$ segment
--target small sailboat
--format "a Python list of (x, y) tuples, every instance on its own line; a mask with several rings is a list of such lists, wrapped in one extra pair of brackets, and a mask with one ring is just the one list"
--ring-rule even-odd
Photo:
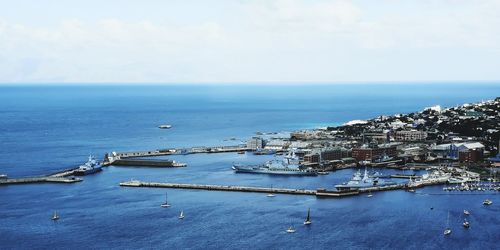
[(185, 215), (184, 217), (184, 214), (182, 209), (181, 212), (178, 218), (180, 219), (184, 219)]
[(167, 198), (167, 192), (165, 195), (165, 201), (162, 205), (161, 203), (161, 207), (166, 208), (170, 207), (170, 203), (169, 205)]
[(58, 220), (60, 218), (56, 211), (54, 211), (54, 213), (51, 219), (54, 221)]
[(467, 210), (465, 210), (463, 211), (464, 215), (470, 215), (470, 212)]
[[(267, 197), (274, 197), (276, 196), (272, 193), (269, 193), (268, 192)], [(273, 191), (273, 187), (271, 184), (271, 192)]]
[(310, 209), (308, 209), (308, 211), (306, 219), (303, 223), (305, 225), (310, 225), (312, 222), (310, 218)]
[(445, 230), (444, 231), (444, 235), (448, 235), (451, 234), (452, 231), (451, 230), (449, 226), (449, 211), (448, 213), (447, 222), (447, 226)]
[(464, 228), (469, 228), (470, 227), (470, 223), (466, 220), (468, 219), (464, 219), (464, 220), (463, 224)]
[(291, 226), (285, 231), (288, 233), (295, 233), (296, 230)]
[(491, 205), (493, 202), (491, 200), (487, 199), (483, 201), (483, 205)]

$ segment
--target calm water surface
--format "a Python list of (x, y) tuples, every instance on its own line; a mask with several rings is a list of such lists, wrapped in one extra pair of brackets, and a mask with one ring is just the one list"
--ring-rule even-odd
[[(319, 199), (308, 196), (278, 195), (271, 199), (262, 194), (175, 190), (167, 190), (172, 207), (161, 209), (166, 189), (120, 188), (117, 183), (131, 179), (191, 183), (266, 186), (298, 188), (329, 188), (350, 178), (354, 170), (342, 170), (326, 176), (310, 177), (277, 177), (233, 173), (230, 168), (232, 162), (261, 163), (273, 157), (232, 154), (220, 154), (176, 156), (171, 158), (188, 163), (188, 167), (180, 169), (160, 169), (125, 167), (109, 167), (99, 174), (85, 177), (82, 183), (0, 186), (0, 248), (78, 248), (129, 248), (198, 249), (202, 248), (257, 249), (495, 249), (500, 237), (499, 196), (488, 192), (463, 195), (444, 193), (439, 186), (421, 189), (415, 194), (399, 191), (377, 193), (371, 198), (361, 196), (342, 199)], [(414, 112), (432, 105), (450, 106), (497, 97), (500, 92), (500, 84), (447, 84), (425, 85), (260, 86), (165, 86), (135, 87), (131, 86), (19, 87), (0, 87), (0, 172), (12, 176), (40, 175), (83, 163), (90, 152), (100, 157), (106, 152), (190, 146), (234, 144), (251, 136), (257, 131), (287, 132), (297, 129), (341, 124), (352, 119), (366, 119), (383, 114)], [(463, 209), (470, 209), (471, 228), (466, 230), (461, 227)], [(453, 232), (449, 238), (443, 236), (448, 211)], [(302, 224), (308, 208), (311, 208), (313, 224), (306, 228)], [(61, 219), (55, 223), (49, 219), (55, 209), (60, 213)], [(172, 130), (160, 130), (156, 126), (163, 123), (173, 124)], [(487, 197), (495, 203), (487, 208), (481, 205)], [(298, 230), (295, 234), (284, 233), (291, 224)], [(187, 217), (182, 221), (176, 218), (182, 209)], [(226, 141), (235, 136), (238, 141)]]

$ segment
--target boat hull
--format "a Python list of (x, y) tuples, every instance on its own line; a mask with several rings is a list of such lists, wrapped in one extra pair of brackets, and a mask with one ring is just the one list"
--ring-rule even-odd
[(293, 170), (273, 170), (257, 168), (242, 168), (237, 166), (233, 166), (233, 170), (237, 173), (259, 174), (277, 175), (296, 176), (317, 176), (317, 173), (313, 171), (307, 171), (299, 170), (301, 171)]
[(97, 167), (95, 168), (94, 168), (86, 170), (75, 170), (74, 173), (75, 176), (82, 176), (96, 173), (102, 171), (102, 168), (101, 167)]

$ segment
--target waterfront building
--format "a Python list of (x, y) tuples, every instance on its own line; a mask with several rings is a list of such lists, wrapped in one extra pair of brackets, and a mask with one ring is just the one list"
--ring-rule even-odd
[(286, 148), (290, 145), (290, 142), (288, 141), (276, 139), (277, 140), (272, 140), (266, 143), (264, 147), (264, 149), (273, 150), (282, 150)]
[[(460, 160), (460, 152), (462, 152), (462, 157), (461, 159), (469, 161), (473, 159), (482, 159), (484, 149), (484, 145), (478, 142), (467, 142), (463, 143), (452, 143), (435, 145), (431, 147), (432, 152), (441, 158), (458, 159)], [(471, 152), (476, 151), (478, 152)]]
[(264, 140), (262, 138), (258, 137), (253, 137), (247, 141), (247, 145), (246, 145), (248, 149), (253, 150), (258, 150), (264, 148)]
[(404, 130), (400, 131), (396, 131), (394, 136), (396, 141), (422, 141), (426, 139), (427, 137), (427, 132), (423, 131), (415, 130)]
[(363, 147), (352, 149), (352, 157), (354, 158), (358, 161), (371, 161), (384, 156), (385, 155), (389, 157), (396, 157), (397, 155), (397, 149), (396, 145), (388, 143), (389, 144), (381, 144), (375, 147), (361, 146)]
[(314, 163), (319, 163), (320, 159), (320, 153), (321, 155), (321, 160), (323, 161), (327, 161), (340, 160), (343, 158), (348, 158), (350, 153), (348, 149), (340, 147), (336, 147), (334, 148), (328, 148), (321, 151), (314, 151), (304, 156), (304, 161)]

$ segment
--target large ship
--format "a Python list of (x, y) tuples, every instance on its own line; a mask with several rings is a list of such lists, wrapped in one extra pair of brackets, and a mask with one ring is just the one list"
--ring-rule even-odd
[(308, 176), (317, 176), (317, 171), (309, 167), (305, 168), (300, 165), (298, 157), (294, 154), (296, 153), (292, 151), (292, 152), (288, 154), (281, 160), (273, 160), (269, 161), (264, 164), (260, 165), (248, 166), (244, 166), (236, 164), (232, 167), (235, 172), (238, 173), (267, 174), (276, 175)]
[(98, 172), (102, 170), (102, 165), (98, 162), (91, 156), (89, 156), (88, 161), (84, 164), (80, 166), (79, 167), (79, 168), (74, 171), (74, 175), (78, 175), (79, 176), (91, 174)]
[(362, 176), (360, 171), (358, 170), (353, 176), (351, 180), (346, 183), (338, 184), (340, 185), (335, 185), (335, 188), (339, 190), (350, 190), (362, 188), (377, 187), (382, 186), (393, 185), (397, 183), (390, 181), (385, 181), (378, 178), (380, 177), (370, 177), (366, 168), (363, 177)]

